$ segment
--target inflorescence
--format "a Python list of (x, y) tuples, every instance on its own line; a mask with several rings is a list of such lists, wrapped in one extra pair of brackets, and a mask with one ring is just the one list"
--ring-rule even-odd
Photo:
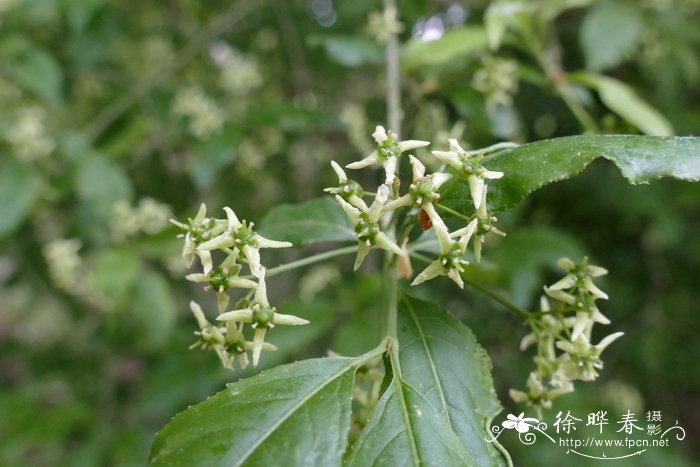
[[(291, 243), (266, 239), (255, 232), (253, 223), (239, 220), (233, 210), (225, 207), (227, 219), (214, 219), (206, 216), (206, 206), (202, 204), (196, 216), (188, 220), (187, 224), (172, 220), (172, 223), (184, 231), (184, 245), (182, 255), (188, 267), (192, 266), (195, 256), (199, 258), (203, 272), (186, 275), (187, 280), (206, 284), (205, 288), (216, 293), (218, 314), (214, 325), (208, 321), (200, 305), (192, 300), (189, 306), (199, 325), (199, 330), (195, 333), (199, 338), (190, 348), (214, 349), (224, 367), (232, 369), (236, 358), (243, 369), (249, 365), (248, 351), (252, 354), (253, 365), (257, 366), (262, 351), (274, 351), (277, 347), (264, 341), (267, 331), (278, 325), (307, 325), (307, 320), (291, 315), (279, 313), (269, 304), (265, 277), (266, 271), (261, 262), (259, 250), (263, 248), (281, 248), (290, 247)], [(229, 291), (233, 289), (246, 289), (250, 292), (233, 310), (229, 310)], [(225, 258), (215, 267), (212, 254), (216, 250)], [(247, 276), (239, 275), (245, 265), (251, 273)], [(248, 327), (253, 331), (252, 341), (246, 338)]]

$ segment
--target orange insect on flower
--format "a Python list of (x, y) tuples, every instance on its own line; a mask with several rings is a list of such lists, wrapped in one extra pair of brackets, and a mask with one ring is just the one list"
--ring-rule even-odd
[(421, 209), (419, 213), (419, 221), (421, 225), (422, 230), (427, 230), (431, 228), (432, 226), (432, 222), (430, 218), (425, 210)]

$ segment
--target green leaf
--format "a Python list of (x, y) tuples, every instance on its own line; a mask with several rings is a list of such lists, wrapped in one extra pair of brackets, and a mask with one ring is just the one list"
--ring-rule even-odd
[(473, 459), (473, 464), (480, 466), (494, 466), (503, 465), (503, 459), (492, 443), (484, 441), (489, 437), (486, 426), (502, 409), (495, 392), (491, 375), (491, 362), (485, 351), (477, 342), (471, 331), (457, 319), (436, 305), (410, 297), (404, 297), (400, 303), (398, 321), (398, 337), (400, 344), (401, 373), (404, 380), (419, 392), (444, 420), (440, 435), (454, 432)]
[[(566, 179), (576, 175), (595, 159), (602, 157), (615, 163), (631, 184), (644, 183), (663, 177), (671, 177), (688, 181), (700, 181), (700, 137), (665, 137), (620, 135), (594, 136), (585, 135), (550, 139), (527, 144), (486, 157), (483, 162), (488, 169), (505, 172), (501, 179), (489, 181), (489, 208), (495, 212), (502, 211), (519, 203), (530, 193), (550, 183)], [(469, 206), (469, 188), (464, 180), (457, 178), (444, 185), (442, 203), (464, 213), (471, 212)]]
[(639, 8), (625, 2), (615, 1), (598, 2), (586, 15), (581, 26), (579, 40), (585, 57), (587, 69), (598, 71), (613, 67), (619, 64), (635, 51), (642, 37), (644, 30), (643, 19)]
[(132, 250), (125, 248), (111, 249), (103, 251), (96, 259), (91, 269), (90, 280), (92, 286), (108, 299), (113, 306), (120, 307), (126, 303), (141, 272), (140, 266), (141, 266), (140, 260)]
[(476, 53), (485, 50), (487, 46), (487, 40), (485, 28), (478, 26), (465, 26), (448, 31), (441, 39), (427, 42), (414, 39), (408, 43), (402, 53), (401, 64), (407, 70), (413, 70), (424, 66), (439, 65), (445, 65), (451, 62), (464, 62), (465, 58)]
[(498, 1), (490, 4), (485, 13), (484, 18), (486, 29), (488, 44), (491, 50), (497, 50), (500, 46), (508, 30), (513, 30), (527, 34), (534, 10), (533, 6), (523, 2), (515, 1)]
[(646, 134), (658, 136), (671, 136), (674, 132), (671, 124), (663, 115), (637, 95), (632, 88), (620, 81), (609, 77), (592, 73), (579, 72), (570, 74), (570, 79), (595, 89), (606, 106)]
[(152, 270), (141, 271), (135, 288), (130, 317), (132, 318), (134, 327), (139, 330), (139, 338), (144, 349), (158, 349), (166, 342), (175, 320), (175, 312), (176, 308), (168, 282), (163, 275)]
[(260, 222), (259, 230), (262, 235), (271, 239), (291, 242), (297, 245), (301, 245), (321, 242), (354, 240), (354, 227), (343, 211), (331, 197), (323, 197), (296, 204), (282, 204), (271, 209)]
[(51, 104), (59, 104), (62, 100), (62, 94), (63, 76), (60, 65), (49, 51), (29, 41), (24, 37), (17, 36), (8, 39), (1, 45), (0, 54), (8, 54), (12, 60), (8, 67), (8, 71), (16, 82), (38, 97)]
[(151, 449), (150, 466), (289, 466), (327, 466), (340, 465), (347, 442), (350, 420), (352, 389), (357, 366), (364, 363), (365, 359), (339, 358), (325, 358), (308, 360), (279, 367), (228, 385), (227, 389), (179, 414), (158, 433)]
[(131, 201), (133, 190), (130, 179), (123, 169), (106, 158), (98, 155), (87, 155), (81, 164), (77, 172), (76, 187), (77, 193), (83, 202), (91, 208), (93, 213), (105, 221), (111, 214), (111, 210), (115, 201), (123, 199)]
[(341, 65), (351, 68), (369, 64), (374, 65), (383, 63), (383, 52), (381, 46), (375, 41), (366, 37), (342, 36), (312, 36), (308, 39), (309, 45), (322, 45), (329, 58)]
[(443, 416), (437, 412), (421, 394), (401, 379), (395, 377), (380, 399), (370, 420), (354, 445), (346, 465), (350, 467), (383, 466), (419, 466), (423, 465), (446, 466), (473, 466), (475, 462), (454, 432), (445, 426)]
[(0, 204), (0, 238), (10, 234), (21, 225), (33, 206), (39, 194), (41, 186), (39, 178), (31, 171), (15, 159), (7, 157), (0, 165), (0, 200), (4, 200)]

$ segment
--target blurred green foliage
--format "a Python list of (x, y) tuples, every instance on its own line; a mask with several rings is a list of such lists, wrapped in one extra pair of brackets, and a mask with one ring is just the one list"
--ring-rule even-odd
[[(260, 220), (275, 203), (307, 201), (335, 182), (328, 161), (349, 162), (368, 152), (372, 127), (384, 121), (383, 51), (371, 25), (381, 2), (281, 0), (253, 1), (0, 0), (0, 465), (143, 465), (154, 434), (171, 416), (244, 374), (224, 372), (210, 353), (188, 350), (194, 327), (186, 302), (201, 291), (185, 282), (179, 242), (165, 220), (192, 216), (203, 200), (212, 211), (231, 204), (245, 219)], [(504, 2), (399, 0), (403, 34), (404, 135), (444, 143), (453, 136), (475, 148), (505, 139), (521, 142), (578, 134), (584, 130), (571, 105), (583, 107), (602, 133), (696, 133), (700, 123), (700, 6), (696, 0), (632, 0)], [(700, 456), (695, 440), (700, 439), (700, 290), (700, 186), (668, 180), (631, 188), (609, 163), (598, 161), (578, 177), (540, 190), (500, 218), (509, 236), (488, 251), (474, 277), (502, 290), (521, 306), (533, 306), (543, 283), (554, 278), (556, 257), (588, 255), (611, 271), (603, 286), (611, 297), (603, 311), (626, 336), (607, 352), (602, 380), (560, 400), (566, 409), (663, 410), (667, 421), (677, 419), (689, 432), (685, 442), (632, 465), (693, 465)], [(376, 322), (381, 284), (370, 259), (360, 274), (351, 275), (350, 258), (308, 269), (302, 274), (275, 280), (277, 307), (313, 321), (308, 329), (278, 330), (275, 343), (282, 349), (264, 361), (265, 366), (333, 351), (356, 355), (377, 344), (367, 325)], [(470, 290), (463, 294), (445, 281), (428, 292), (459, 314), (492, 356), (498, 393), (509, 411), (508, 387), (521, 387), (530, 366), (517, 348), (524, 331), (503, 309)], [(570, 462), (561, 450), (509, 445), (518, 466)], [(268, 256), (270, 265), (302, 256), (285, 250)]]

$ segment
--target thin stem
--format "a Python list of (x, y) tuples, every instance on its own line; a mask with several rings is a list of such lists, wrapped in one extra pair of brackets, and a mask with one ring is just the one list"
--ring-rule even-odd
[[(462, 275), (463, 281), (500, 304), (523, 319), (527, 321), (531, 320), (531, 313), (519, 307), (500, 295), (490, 290)], [(419, 253), (410, 252), (410, 255), (419, 260), (428, 263), (432, 263), (432, 260)]]
[(571, 94), (570, 85), (566, 84), (559, 84), (555, 86), (556, 92), (562, 99), (575, 117), (585, 130), (592, 133), (598, 133), (599, 129), (596, 123), (587, 111)]
[(433, 203), (436, 207), (454, 216), (465, 220), (469, 222), (471, 222), (474, 218), (474, 216), (467, 216), (439, 203)]
[(526, 311), (519, 307), (500, 295), (467, 278), (463, 276), (463, 281), (479, 291), (483, 293), (509, 310), (513, 312), (523, 319), (527, 321), (531, 319), (530, 313)]
[(301, 267), (329, 259), (334, 257), (357, 252), (357, 246), (353, 245), (319, 253), (299, 260), (277, 266), (266, 271), (266, 277), (270, 277)]
[(385, 313), (386, 325), (385, 337), (393, 338), (397, 336), (398, 293), (398, 278), (396, 274), (395, 265), (396, 258), (392, 258), (392, 254), (386, 254), (383, 270), (383, 282), (384, 286), (383, 305), (383, 309)]
[(531, 44), (531, 41), (526, 41), (527, 45), (526, 50), (533, 56), (548, 80), (553, 76), (557, 76), (561, 74), (564, 78), (559, 78), (561, 81), (555, 83), (554, 88), (557, 95), (559, 95), (582, 127), (589, 132), (598, 133), (599, 129), (597, 124), (586, 110), (574, 97), (571, 92), (571, 86), (566, 81), (563, 69), (558, 64), (549, 62), (545, 59), (545, 55), (540, 46)]
[[(387, 39), (385, 56), (386, 60), (386, 87), (387, 109), (387, 119), (390, 130), (400, 138), (402, 117), (401, 102), (399, 64), (399, 45), (397, 33), (394, 29), (398, 14), (395, 0), (384, 0), (385, 19), (390, 29)], [(398, 296), (398, 279), (396, 273), (396, 258), (388, 254), (384, 257), (383, 272), (384, 291), (383, 302), (383, 309), (386, 322), (386, 336), (399, 343), (396, 339), (397, 331)], [(393, 213), (390, 225), (396, 222), (396, 213)]]
[[(392, 30), (388, 35), (386, 47), (387, 101), (387, 118), (389, 127), (399, 138), (401, 133), (401, 122), (402, 118), (401, 105), (399, 63), (399, 44), (396, 32)], [(387, 22), (392, 28), (397, 16), (397, 10), (395, 0), (384, 0), (384, 5)]]

